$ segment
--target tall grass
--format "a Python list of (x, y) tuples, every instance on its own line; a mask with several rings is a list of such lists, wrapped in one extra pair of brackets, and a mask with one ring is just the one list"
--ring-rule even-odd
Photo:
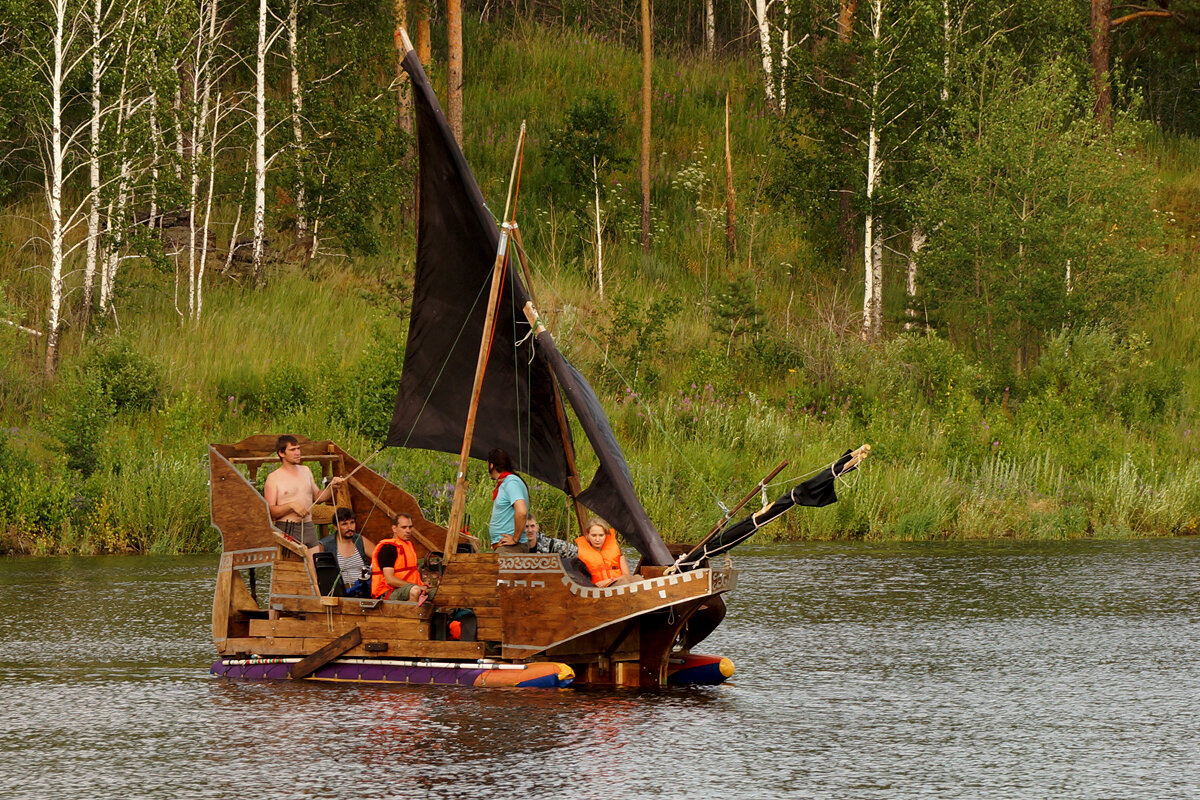
[[(1149, 344), (1143, 353), (1101, 330), (1074, 351), (1067, 367), (1039, 383), (1028, 375), (1006, 389), (1001, 366), (974, 363), (936, 339), (908, 335), (886, 343), (864, 343), (855, 336), (861, 290), (823, 262), (792, 216), (770, 206), (765, 195), (770, 133), (752, 61), (691, 61), (667, 52), (655, 65), (654, 249), (648, 257), (623, 232), (605, 243), (606, 296), (600, 297), (586, 229), (562, 207), (544, 170), (548, 139), (567, 107), (594, 87), (612, 92), (623, 110), (623, 141), (637, 142), (639, 55), (591, 33), (529, 25), (510, 36), (479, 35), (467, 88), (466, 154), (495, 213), (500, 212), (520, 120), (529, 120), (529, 135), (519, 213), (539, 304), (561, 346), (590, 378), (605, 405), (646, 508), (668, 541), (693, 541), (782, 459), (791, 462), (765, 494), (770, 501), (848, 449), (869, 441), (875, 452), (863, 468), (838, 482), (839, 504), (823, 509), (797, 509), (759, 535), (784, 539), (895, 539), (1165, 535), (1196, 532), (1200, 505), (1196, 404), (1200, 394), (1200, 277), (1189, 267), (1200, 210), (1200, 145), (1162, 137), (1145, 145), (1166, 178), (1160, 208), (1181, 266), (1142, 320)], [(178, 312), (172, 278), (133, 260), (123, 264), (117, 319), (102, 334), (121, 336), (162, 371), (162, 389), (150, 408), (117, 410), (104, 397), (80, 398), (64, 391), (73, 372), (86, 369), (92, 346), (78, 326), (67, 330), (59, 385), (41, 385), (38, 349), (31, 337), (0, 326), (0, 349), (13, 367), (0, 377), (0, 409), (16, 466), (0, 465), (0, 530), (11, 548), (42, 552), (211, 550), (217, 544), (208, 520), (204, 444), (284, 431), (336, 440), (413, 493), (431, 518), (445, 523), (456, 458), (441, 453), (379, 450), (406, 325), (406, 298), (392, 287), (412, 272), (411, 232), (394, 229), (377, 256), (273, 264), (265, 289), (251, 290), (211, 271), (202, 323), (188, 323)], [(30, 235), (43, 212), (28, 200), (0, 219), (0, 277), (15, 320), (37, 327), (47, 288)], [(736, 259), (726, 260), (720, 207), (725, 93), (733, 96), (733, 160), (738, 192), (739, 245)], [(96, 469), (86, 477), (67, 467), (71, 429), (50, 425), (67, 401), (95, 404), (75, 420), (99, 420)], [(767, 323), (760, 334), (740, 336), (720, 331), (713, 297), (737, 277), (748, 280), (751, 301)], [(676, 297), (661, 343), (638, 355), (657, 378), (625, 387), (622, 358), (652, 321), (651, 302)], [(533, 507), (549, 532), (571, 535), (574, 515), (559, 492), (533, 481)], [(489, 514), (488, 480), (476, 463), (467, 508), (474, 532), (482, 532)], [(610, 212), (628, 212), (639, 203), (635, 166), (616, 173)], [(596, 468), (591, 453), (578, 448), (585, 480)]]

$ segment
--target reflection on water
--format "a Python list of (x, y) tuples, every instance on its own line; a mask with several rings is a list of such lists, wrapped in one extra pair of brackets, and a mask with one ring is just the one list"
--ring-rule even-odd
[(1200, 540), (1045, 544), (821, 544), (747, 548), (734, 562), (743, 571), (725, 623), (702, 649), (733, 657), (739, 673), (725, 686), (654, 693), (232, 683), (215, 680), (206, 671), (213, 657), (209, 628), (214, 557), (136, 557), (0, 561), (0, 674), (6, 693), (0, 708), (0, 798), (195, 798), (574, 797), (607, 794), (643, 797), (1015, 798), (1153, 798), (1200, 796), (1200, 764), (1194, 742), (1200, 698)]

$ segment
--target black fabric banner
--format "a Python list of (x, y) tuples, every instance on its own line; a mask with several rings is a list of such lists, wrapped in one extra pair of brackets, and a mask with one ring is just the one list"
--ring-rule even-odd
[[(419, 211), (417, 253), (412, 308), (402, 377), (386, 445), (429, 449), (456, 454), (460, 452), (486, 314), (487, 299), (500, 237), (499, 229), (452, 134), (415, 53), (410, 51), (401, 62), (413, 82), (419, 161)], [(510, 263), (504, 270), (504, 283), (478, 409), (470, 456), (483, 460), (491, 449), (501, 447), (511, 455), (517, 470), (567, 491), (567, 465), (555, 407), (553, 370), (600, 463), (591, 485), (580, 496), (580, 502), (606, 519), (650, 564), (669, 565), (671, 555), (634, 493), (628, 467), (591, 385), (561, 356), (546, 333), (547, 345), (536, 344), (522, 310), (529, 297)]]

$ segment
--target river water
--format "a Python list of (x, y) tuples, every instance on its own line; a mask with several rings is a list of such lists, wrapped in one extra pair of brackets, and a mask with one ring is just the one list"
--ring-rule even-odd
[(671, 798), (1181, 798), (1200, 795), (1200, 539), (1052, 543), (814, 544), (744, 548), (733, 561), (742, 573), (725, 623), (700, 649), (732, 657), (739, 671), (726, 685), (651, 693), (234, 683), (212, 679), (209, 616), (216, 557), (134, 557), (0, 560), (0, 798), (556, 798), (601, 796)]

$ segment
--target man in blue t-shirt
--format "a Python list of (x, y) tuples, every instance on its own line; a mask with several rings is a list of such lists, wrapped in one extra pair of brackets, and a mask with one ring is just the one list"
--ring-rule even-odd
[(524, 530), (529, 504), (528, 490), (521, 478), (512, 472), (512, 461), (505, 450), (497, 448), (489, 452), (487, 459), (489, 476), (496, 481), (493, 497), (493, 507), (489, 525), (489, 532), (493, 550), (498, 553), (528, 553), (529, 549)]

